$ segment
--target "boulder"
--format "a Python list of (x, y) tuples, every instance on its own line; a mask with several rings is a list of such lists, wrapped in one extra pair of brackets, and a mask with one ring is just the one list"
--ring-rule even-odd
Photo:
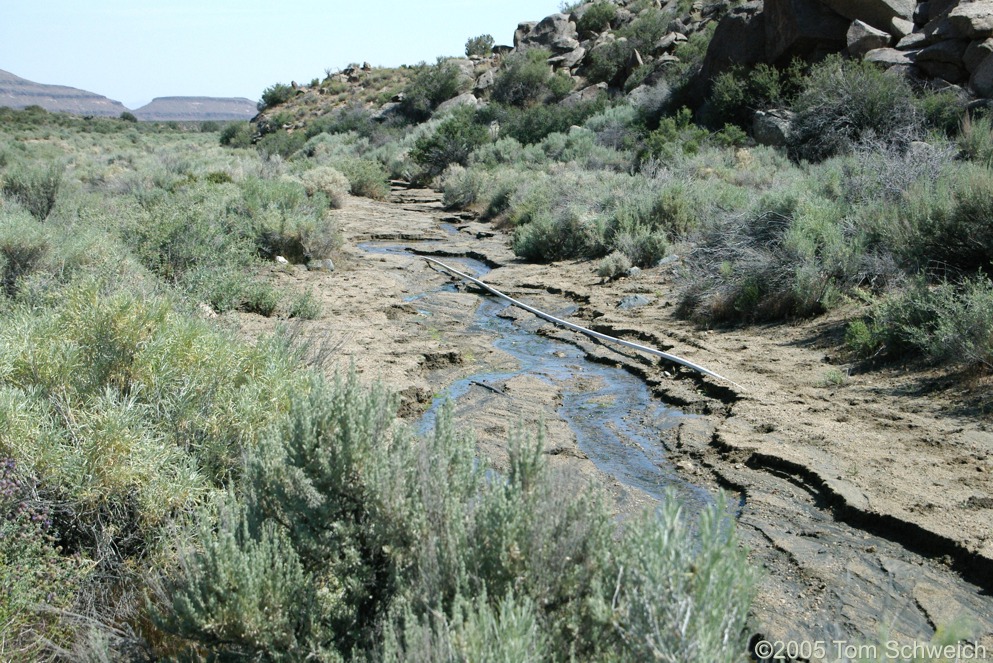
[(823, 0), (824, 4), (831, 8), (834, 12), (850, 20), (859, 20), (880, 30), (889, 30), (892, 18), (899, 18), (908, 21), (912, 20), (916, 6), (915, 0)]
[(306, 267), (308, 271), (318, 271), (333, 272), (335, 269), (335, 265), (331, 259), (316, 259), (307, 263)]
[(963, 56), (963, 63), (969, 73), (974, 73), (982, 62), (993, 53), (993, 38), (980, 41), (975, 41), (969, 44)]
[(795, 57), (815, 59), (826, 54), (843, 50), (847, 44), (846, 36), (851, 22), (816, 0), (765, 0), (766, 57), (769, 62), (787, 62)]
[(441, 103), (435, 110), (435, 115), (440, 115), (457, 108), (465, 106), (476, 107), (479, 105), (479, 100), (471, 93), (465, 93)]
[(943, 40), (926, 47), (920, 51), (916, 57), (916, 62), (937, 62), (961, 65), (965, 51), (969, 43), (967, 40)]
[(474, 91), (483, 91), (492, 87), (495, 81), (495, 73), (493, 69), (488, 69), (481, 74), (476, 80), (474, 87)]
[(560, 53), (571, 51), (579, 47), (578, 35), (575, 23), (570, 20), (568, 15), (561, 13), (555, 13), (541, 20), (525, 35), (518, 41), (515, 36), (515, 47), (519, 48), (538, 47), (546, 47)]
[(969, 39), (981, 39), (993, 36), (993, 2), (985, 1), (962, 2), (948, 13), (948, 19), (956, 33)]
[(930, 78), (940, 79), (952, 83), (965, 83), (969, 78), (968, 72), (962, 67), (960, 63), (953, 63), (931, 60), (926, 61), (919, 61), (916, 63), (919, 69)]
[(567, 106), (572, 106), (589, 101), (595, 100), (599, 95), (607, 92), (609, 86), (605, 83), (598, 83), (595, 85), (589, 86), (572, 93), (560, 101), (558, 105)]
[(927, 45), (928, 39), (923, 33), (912, 33), (902, 38), (895, 47), (900, 50), (920, 49)]
[(846, 35), (849, 54), (853, 57), (861, 58), (868, 51), (888, 46), (891, 38), (889, 33), (877, 29), (857, 19), (851, 25)]
[(579, 65), (585, 57), (587, 50), (581, 46), (571, 51), (562, 55), (552, 57), (548, 59), (548, 63), (555, 68), (562, 68), (571, 69)]
[[(618, 302), (617, 307), (623, 310), (628, 310), (647, 306), (653, 302), (654, 298), (650, 296), (642, 294), (629, 295), (623, 298)], [(642, 271), (636, 267), (631, 267), (628, 273), (630, 277), (638, 274)]]
[(916, 24), (925, 25), (930, 19), (930, 12), (931, 2), (922, 2), (918, 4), (913, 17), (913, 22)]
[(888, 32), (899, 39), (912, 34), (915, 26), (912, 21), (897, 17), (891, 19)]
[(990, 55), (977, 66), (970, 79), (970, 84), (973, 90), (978, 96), (985, 97), (993, 97), (993, 55)]
[(538, 22), (531, 21), (519, 23), (514, 35), (514, 48), (515, 50), (523, 48), (524, 40), (529, 36), (536, 26)]
[(782, 147), (788, 144), (791, 136), (793, 112), (786, 110), (773, 109), (765, 112), (759, 110), (754, 114), (752, 130), (754, 140), (759, 144), (777, 147)]
[(766, 61), (766, 42), (765, 15), (763, 11), (763, 3), (759, 0), (732, 8), (719, 22), (704, 59), (700, 79), (707, 84), (715, 77), (736, 65), (751, 66)]
[(943, 40), (957, 38), (960, 36), (953, 27), (947, 16), (942, 16), (933, 19), (923, 27), (921, 31), (927, 38), (929, 42), (935, 42)]
[(652, 84), (643, 84), (633, 89), (626, 97), (632, 106), (648, 115), (652, 115), (671, 106), (674, 98), (674, 92), (664, 78)]
[(914, 64), (914, 58), (919, 51), (903, 51), (891, 48), (881, 48), (872, 50), (865, 54), (864, 59), (866, 61), (873, 62), (887, 68), (895, 66), (908, 66)]
[(371, 119), (376, 122), (385, 122), (394, 116), (399, 114), (401, 104), (398, 102), (387, 102), (371, 115)]
[(928, 5), (928, 20), (930, 21), (947, 16), (947, 15), (961, 0), (929, 0)]

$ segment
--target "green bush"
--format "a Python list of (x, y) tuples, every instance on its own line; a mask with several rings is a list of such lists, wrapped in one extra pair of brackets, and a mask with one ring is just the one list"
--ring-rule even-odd
[(476, 204), (485, 185), (483, 174), (476, 169), (468, 169), (457, 164), (448, 167), (442, 177), (441, 186), (443, 193), (443, 203), (446, 209), (457, 209), (464, 210), (469, 209)]
[(260, 101), (257, 104), (257, 109), (261, 112), (286, 103), (293, 95), (294, 91), (292, 87), (288, 85), (280, 83), (276, 83), (263, 91)]
[(404, 90), (403, 99), (400, 103), (400, 111), (410, 122), (421, 122), (427, 120), (438, 105), (468, 90), (471, 81), (465, 77), (458, 66), (449, 60), (440, 58), (435, 65), (419, 64), (411, 81)]
[(598, 2), (587, 8), (577, 23), (577, 29), (582, 33), (598, 33), (609, 27), (611, 23), (617, 16), (617, 6), (610, 2)]
[(52, 237), (36, 220), (26, 215), (22, 216), (4, 213), (0, 227), (0, 283), (6, 296), (11, 299), (16, 296), (24, 278), (28, 276), (40, 267), (52, 250)]
[(926, 360), (935, 363), (963, 364), (972, 367), (993, 368), (993, 284), (987, 276), (979, 274), (956, 283), (944, 281), (932, 287), (920, 278), (909, 290), (885, 298), (873, 307), (867, 316), (850, 324), (846, 336), (847, 345), (860, 357), (867, 358), (883, 355), (892, 358), (914, 353)]
[(741, 127), (750, 128), (753, 112), (788, 105), (799, 91), (799, 85), (803, 82), (802, 63), (795, 59), (788, 69), (782, 71), (772, 66), (761, 63), (750, 69), (737, 66), (719, 75), (714, 79), (711, 90), (708, 124), (717, 127), (727, 122), (731, 122)]
[(303, 148), (307, 140), (306, 134), (301, 131), (291, 132), (282, 129), (268, 134), (256, 142), (256, 148), (265, 159), (275, 155), (287, 160)]
[(451, 164), (466, 165), (470, 155), (476, 148), (489, 140), (489, 134), (486, 128), (476, 122), (474, 109), (463, 107), (455, 111), (440, 124), (434, 132), (424, 135), (416, 141), (411, 152), (411, 158), (424, 169), (425, 177), (432, 178), (440, 174)]
[(499, 71), (493, 86), (492, 100), (505, 105), (524, 108), (550, 100), (560, 99), (572, 91), (572, 80), (564, 74), (554, 74), (547, 62), (551, 54), (548, 50), (534, 48), (508, 56)]
[(235, 148), (249, 147), (252, 145), (253, 131), (252, 126), (247, 123), (238, 122), (227, 124), (221, 132), (219, 139), (220, 145)]
[(376, 200), (388, 200), (390, 193), (390, 186), (387, 173), (381, 163), (369, 158), (348, 158), (334, 161), (336, 166), (347, 177), (349, 184), (349, 191), (352, 195), (364, 197)]
[(867, 139), (905, 145), (915, 138), (919, 130), (913, 91), (904, 77), (889, 74), (868, 62), (842, 60), (839, 56), (832, 56), (812, 68), (794, 104), (795, 115), (789, 153), (795, 158), (819, 161), (836, 154), (847, 152), (856, 143)]
[(344, 204), (345, 197), (349, 191), (350, 186), (348, 178), (338, 170), (328, 166), (318, 166), (303, 173), (301, 179), (307, 191), (308, 195), (312, 196), (316, 193), (322, 193), (327, 198), (329, 205), (332, 209), (341, 208)]
[(518, 227), (515, 231), (513, 241), (514, 254), (526, 259), (543, 262), (574, 258), (596, 258), (604, 255), (607, 250), (603, 220), (577, 208), (561, 210), (554, 214), (539, 214), (529, 222)]
[(790, 191), (761, 199), (756, 210), (744, 215), (731, 215), (706, 225), (698, 245), (688, 260), (679, 312), (702, 321), (713, 322), (770, 320), (817, 315), (837, 304), (841, 293), (857, 282), (872, 279), (875, 266), (854, 228), (844, 222), (844, 207), (821, 198), (800, 198)]
[(468, 39), (465, 46), (465, 53), (467, 57), (476, 56), (487, 56), (491, 54), (494, 43), (493, 37), (487, 33), (479, 36)]
[(37, 220), (42, 221), (46, 220), (54, 208), (63, 182), (65, 166), (59, 163), (54, 163), (45, 168), (16, 168), (5, 173), (0, 184), (0, 188), (5, 196), (16, 201), (33, 215)]
[(566, 133), (572, 125), (581, 125), (590, 117), (604, 110), (606, 106), (606, 100), (601, 98), (596, 100), (573, 105), (541, 104), (523, 108), (493, 104), (477, 112), (478, 121), (487, 125), (494, 121), (498, 123), (501, 137), (513, 138), (525, 146), (540, 142), (551, 133)]
[(989, 116), (975, 118), (966, 114), (961, 120), (958, 144), (962, 154), (965, 158), (993, 168), (993, 117)]
[(631, 260), (622, 251), (614, 251), (606, 257), (601, 260), (597, 268), (597, 275), (604, 279), (615, 279), (628, 274), (632, 266)]

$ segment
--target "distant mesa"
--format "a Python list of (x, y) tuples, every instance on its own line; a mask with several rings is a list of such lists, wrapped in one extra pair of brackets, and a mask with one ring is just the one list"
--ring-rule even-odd
[[(61, 112), (89, 116), (117, 117), (130, 110), (119, 102), (91, 92), (70, 87), (42, 84), (24, 79), (6, 71), (0, 70), (0, 107), (20, 109), (30, 106), (39, 106), (50, 112)], [(132, 112), (140, 121), (209, 121), (249, 120), (257, 113), (256, 102), (243, 98), (179, 97), (161, 97)]]
[(141, 121), (208, 121), (249, 120), (257, 114), (257, 103), (245, 98), (183, 97), (161, 97), (134, 111), (134, 115)]
[(9, 72), (0, 70), (0, 107), (5, 106), (14, 109), (20, 109), (30, 106), (39, 106), (50, 112), (63, 112), (82, 115), (118, 117), (128, 109), (121, 103), (91, 92), (65, 86), (40, 84), (19, 77)]

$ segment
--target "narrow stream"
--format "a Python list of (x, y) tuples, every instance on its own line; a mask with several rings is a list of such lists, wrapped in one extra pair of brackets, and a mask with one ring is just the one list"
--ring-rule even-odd
[[(511, 305), (492, 297), (482, 297), (468, 331), (494, 337), (493, 345), (517, 360), (517, 369), (507, 372), (481, 372), (461, 378), (439, 394), (416, 424), (418, 433), (426, 434), (433, 430), (438, 413), (445, 400), (456, 401), (465, 395), (475, 383), (497, 386), (517, 376), (530, 375), (562, 388), (563, 401), (558, 413), (576, 435), (578, 446), (601, 471), (628, 487), (639, 490), (661, 502), (670, 489), (681, 499), (688, 513), (695, 513), (714, 500), (709, 492), (682, 479), (668, 461), (660, 437), (660, 431), (677, 426), (680, 419), (690, 416), (660, 404), (641, 380), (620, 368), (589, 362), (581, 350), (572, 345), (536, 333), (538, 327), (549, 323), (536, 319), (531, 323), (522, 325), (499, 315)], [(480, 279), (491, 270), (480, 261), (460, 257), (444, 259)], [(408, 245), (376, 242), (359, 246), (368, 253), (409, 255)], [(440, 292), (455, 292), (455, 283), (448, 283), (438, 289), (410, 296), (405, 301), (413, 305)], [(430, 249), (436, 242), (417, 243), (419, 248)], [(572, 313), (569, 309), (555, 313), (566, 316)]]

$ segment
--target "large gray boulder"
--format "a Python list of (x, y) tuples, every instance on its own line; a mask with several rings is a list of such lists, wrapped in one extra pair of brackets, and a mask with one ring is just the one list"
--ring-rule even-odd
[(847, 34), (850, 21), (816, 0), (765, 0), (766, 54), (769, 62), (784, 62), (794, 57), (813, 58), (843, 50), (847, 45)]
[(787, 110), (774, 109), (767, 111), (758, 111), (754, 114), (752, 130), (754, 140), (759, 144), (777, 147), (787, 146), (791, 137), (793, 113)]
[(767, 61), (765, 17), (762, 0), (758, 0), (732, 8), (719, 22), (708, 48), (701, 71), (701, 80), (708, 81), (736, 65), (749, 66)]
[(519, 48), (540, 47), (545, 47), (559, 53), (572, 51), (579, 47), (578, 35), (575, 23), (571, 22), (568, 15), (561, 13), (555, 13), (541, 20), (525, 35), (518, 41), (515, 35), (515, 47)]
[(969, 44), (963, 56), (963, 64), (970, 73), (974, 73), (986, 58), (993, 54), (993, 37), (982, 41), (975, 41)]
[(969, 42), (965, 40), (944, 40), (930, 45), (923, 49), (917, 54), (916, 59), (918, 63), (927, 61), (961, 65), (963, 61), (963, 57)]
[(859, 20), (854, 20), (846, 34), (848, 51), (852, 57), (860, 58), (871, 50), (887, 47), (890, 43), (891, 37), (889, 33), (875, 28)]
[(525, 41), (537, 25), (537, 22), (531, 21), (519, 23), (514, 35), (514, 48), (515, 50), (523, 48)]
[(993, 36), (993, 3), (988, 0), (962, 2), (948, 13), (948, 19), (955, 30), (958, 34), (969, 39), (981, 39)]
[(439, 116), (453, 110), (464, 106), (477, 107), (480, 101), (471, 93), (465, 93), (441, 103), (435, 110), (435, 115)]
[(836, 13), (850, 20), (859, 20), (878, 29), (889, 31), (892, 19), (897, 18), (912, 21), (916, 6), (916, 0), (822, 0), (824, 4), (831, 8)]
[(974, 92), (978, 95), (984, 97), (993, 97), (993, 55), (990, 55), (981, 63), (972, 74), (970, 84)]

